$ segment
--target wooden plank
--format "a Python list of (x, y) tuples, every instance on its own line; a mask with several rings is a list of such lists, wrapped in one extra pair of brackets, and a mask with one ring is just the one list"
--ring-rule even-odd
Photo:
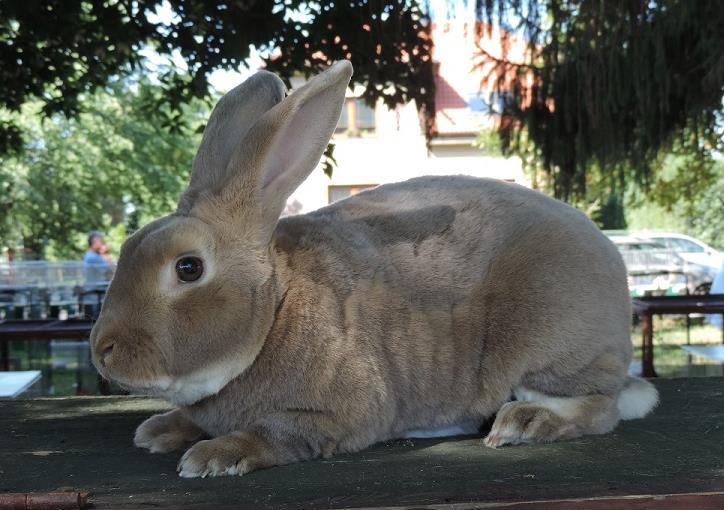
[[(561, 443), (486, 449), (478, 437), (397, 441), (374, 446), (364, 452), (269, 469), (238, 477), (187, 480), (179, 478), (174, 470), (181, 453), (153, 455), (132, 446), (133, 428), (152, 412), (169, 408), (163, 402), (142, 398), (120, 397), (83, 397), (0, 402), (0, 492), (49, 492), (64, 488), (94, 492), (94, 508), (127, 508), (153, 506), (184, 509), (229, 508), (344, 508), (461, 505), (465, 508), (486, 508), (482, 505), (642, 495), (724, 493), (724, 378), (657, 380), (663, 403), (649, 418), (622, 423), (613, 433)], [(719, 499), (691, 499), (685, 501), (703, 505)], [(647, 509), (633, 504), (621, 508)], [(635, 504), (644, 506), (646, 499), (637, 499)]]
[(64, 338), (77, 338), (81, 339), (88, 338), (94, 322), (90, 320), (80, 319), (69, 319), (65, 320), (51, 319), (38, 319), (36, 320), (8, 320), (0, 321), (0, 341), (35, 339)]
[(676, 314), (699, 313), (724, 313), (724, 294), (709, 294), (707, 295), (673, 296), (645, 296), (632, 299), (632, 305), (635, 312), (640, 315), (645, 313), (654, 314)]
[[(631, 496), (618, 497), (539, 501), (535, 501), (516, 503), (484, 503), (486, 502), (443, 505), (427, 505), (414, 508), (418, 510), (424, 509), (431, 510), (591, 510), (721, 510), (724, 506), (724, 493), (715, 493)], [(407, 507), (369, 507), (355, 510), (400, 510)]]

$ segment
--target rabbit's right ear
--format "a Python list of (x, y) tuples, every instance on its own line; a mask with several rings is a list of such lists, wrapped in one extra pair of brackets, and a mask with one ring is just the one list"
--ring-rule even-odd
[(284, 99), (285, 87), (281, 79), (274, 74), (266, 71), (259, 71), (223, 96), (213, 110), (203, 133), (203, 137), (193, 163), (191, 179), (189, 186), (180, 199), (178, 209), (182, 213), (187, 213), (202, 193), (219, 189), (229, 178), (229, 162), (234, 152), (250, 129), (262, 115)]

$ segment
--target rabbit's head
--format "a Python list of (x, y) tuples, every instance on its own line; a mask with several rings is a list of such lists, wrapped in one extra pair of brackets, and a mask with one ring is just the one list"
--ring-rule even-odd
[(128, 388), (160, 396), (184, 406), (217, 392), (251, 364), (261, 349), (274, 318), (275, 309), (280, 299), (270, 253), (273, 232), (288, 197), (316, 166), (337, 124), (352, 70), (349, 61), (338, 62), (284, 99), (284, 84), (275, 75), (261, 71), (221, 98), (208, 121), (194, 164), (190, 185), (181, 198), (176, 212), (147, 225), (126, 239), (100, 315), (91, 335), (93, 362), (101, 374)]

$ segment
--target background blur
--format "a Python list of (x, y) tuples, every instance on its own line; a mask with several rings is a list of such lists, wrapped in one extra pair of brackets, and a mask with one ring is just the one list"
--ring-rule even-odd
[[(369, 188), (422, 175), (466, 174), (510, 181), (563, 199), (588, 214), (617, 244), (627, 265), (632, 296), (720, 294), (724, 221), (723, 98), (724, 65), (720, 1), (481, 0), (239, 1), (2, 1), (0, 11), (0, 321), (94, 318), (123, 238), (153, 218), (171, 212), (188, 179), (191, 163), (208, 115), (219, 97), (261, 67), (280, 74), (292, 90), (335, 59), (349, 58), (356, 69), (332, 144), (315, 172), (289, 199), (285, 214), (303, 214)], [(57, 395), (99, 391), (84, 339), (35, 338), (5, 341), (5, 370), (41, 373), (24, 391)], [(680, 348), (685, 344), (711, 346), (722, 343), (721, 320), (699, 314), (655, 319), (655, 355), (660, 376), (721, 374), (721, 361)], [(98, 270), (83, 262), (91, 230), (103, 233), (109, 265)], [(636, 347), (641, 332), (635, 319), (631, 327)]]

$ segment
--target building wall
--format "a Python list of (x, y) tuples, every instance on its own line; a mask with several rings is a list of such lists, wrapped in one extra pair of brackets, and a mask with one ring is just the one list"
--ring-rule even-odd
[(376, 108), (376, 130), (372, 133), (363, 133), (359, 136), (350, 136), (343, 133), (336, 134), (333, 138), (335, 145), (334, 155), (337, 163), (331, 178), (327, 177), (320, 168), (316, 169), (288, 200), (288, 213), (305, 213), (329, 204), (330, 187), (360, 187), (401, 181), (424, 175), (452, 175), (461, 174), (502, 179), (529, 185), (522, 172), (520, 160), (516, 158), (489, 157), (472, 145), (472, 136), (462, 140), (435, 141), (429, 152), (420, 128), (415, 107), (410, 104), (391, 112), (382, 106)]
[[(475, 146), (475, 138), (480, 129), (493, 129), (494, 121), (480, 105), (487, 100), (489, 88), (481, 86), (484, 71), (474, 65), (479, 59), (479, 45), (483, 45), (491, 53), (498, 53), (499, 34), (495, 33), (490, 39), (481, 40), (475, 37), (472, 24), (447, 22), (433, 27), (437, 68), (436, 122), (440, 136), (433, 140), (428, 150), (415, 105), (409, 104), (390, 110), (380, 102), (374, 107), (375, 130), (342, 130), (334, 135), (336, 167), (330, 179), (318, 167), (289, 199), (286, 214), (308, 212), (327, 205), (332, 198), (355, 193), (366, 187), (401, 181), (424, 175), (452, 175), (461, 174), (502, 179), (529, 185), (522, 171), (519, 158), (490, 157)], [(348, 103), (361, 95), (361, 89), (348, 91)], [(354, 117), (354, 110), (342, 117), (347, 119)]]

